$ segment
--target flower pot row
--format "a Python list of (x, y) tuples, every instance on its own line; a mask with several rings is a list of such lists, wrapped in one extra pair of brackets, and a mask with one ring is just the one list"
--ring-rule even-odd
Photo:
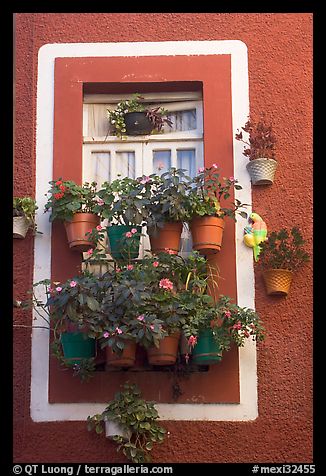
[[(95, 357), (96, 351), (96, 341), (81, 332), (64, 332), (61, 336), (61, 342), (64, 358), (72, 364), (77, 364), (83, 359), (89, 359)], [(177, 359), (180, 342), (181, 332), (175, 332), (170, 335), (163, 338), (159, 343), (158, 347), (154, 346), (147, 349), (147, 359), (149, 365), (158, 366), (174, 365)], [(211, 329), (201, 331), (196, 344), (193, 348), (191, 354), (193, 363), (199, 365), (210, 365), (219, 362), (222, 358), (222, 353), (217, 343), (214, 341)], [(130, 340), (125, 342), (123, 350), (119, 353), (115, 352), (108, 346), (106, 346), (106, 362), (109, 367), (114, 367), (129, 368), (134, 366), (136, 361), (136, 342)], [(180, 352), (187, 353), (187, 348)]]
[[(195, 217), (190, 223), (190, 227), (193, 243), (193, 250), (197, 251), (205, 255), (216, 253), (221, 250), (223, 234), (225, 223), (222, 218), (211, 216)], [(125, 225), (111, 225), (106, 228), (110, 247), (110, 253), (114, 259), (121, 260), (125, 258), (134, 259), (138, 257), (140, 244), (141, 230), (141, 226)], [(90, 242), (87, 238), (87, 234), (91, 228), (96, 228), (100, 222), (98, 216), (85, 213), (76, 213), (71, 222), (65, 222), (65, 225), (69, 247), (77, 251), (84, 252), (96, 246), (95, 242)], [(154, 230), (148, 229), (152, 253), (156, 254), (168, 250), (178, 254), (180, 248), (181, 236), (183, 224), (179, 222), (166, 222), (162, 227)], [(133, 229), (137, 230), (137, 234), (128, 248), (122, 238)]]

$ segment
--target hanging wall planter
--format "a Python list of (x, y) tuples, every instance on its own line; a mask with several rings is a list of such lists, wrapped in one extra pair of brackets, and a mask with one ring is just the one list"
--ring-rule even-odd
[[(139, 256), (140, 238), (142, 226), (124, 225), (111, 225), (107, 227), (107, 233), (109, 241), (110, 247), (110, 253), (113, 258), (117, 260), (126, 260), (135, 259)], [(133, 235), (126, 238), (126, 233)], [(133, 234), (132, 230), (137, 230)]]
[(222, 357), (222, 352), (220, 348), (214, 339), (213, 332), (211, 329), (200, 331), (197, 343), (194, 347), (192, 353), (192, 359), (193, 363), (200, 365), (209, 365), (217, 363), (221, 361)]
[(105, 434), (106, 438), (113, 438), (116, 436), (120, 436), (125, 440), (129, 440), (132, 434), (132, 433), (129, 428), (128, 428), (121, 424), (112, 420), (107, 419), (106, 421), (105, 419)]
[(81, 252), (84, 252), (91, 248), (95, 248), (95, 245), (89, 241), (87, 239), (86, 233), (100, 224), (100, 219), (97, 215), (90, 213), (75, 213), (71, 221), (64, 221), (69, 247), (73, 250)]
[(179, 222), (165, 222), (162, 228), (148, 229), (151, 246), (151, 251), (155, 254), (166, 251), (167, 249), (173, 251), (175, 255), (179, 252), (180, 246), (181, 236), (183, 224)]
[(153, 129), (153, 125), (151, 121), (147, 117), (145, 112), (129, 112), (124, 115), (126, 130), (126, 135), (146, 135), (151, 133)]
[(263, 270), (263, 277), (266, 287), (266, 291), (268, 295), (274, 295), (285, 296), (289, 293), (291, 284), (292, 282), (293, 272), (289, 270), (285, 269), (272, 269), (268, 270)]
[(30, 226), (29, 221), (28, 223), (27, 219), (23, 216), (19, 217), (13, 217), (13, 238), (24, 239)]
[(149, 348), (147, 352), (148, 361), (150, 365), (161, 365), (159, 366), (167, 365), (171, 365), (175, 364), (177, 357), (178, 348), (180, 337), (180, 332), (175, 332), (170, 335), (165, 337), (159, 341), (159, 347), (154, 346)]
[(199, 217), (195, 217), (191, 220), (190, 227), (192, 235), (193, 245), (193, 250), (197, 251), (203, 255), (207, 255), (214, 254), (220, 251), (222, 244), (222, 240), (224, 229), (225, 223), (223, 219), (215, 216), (205, 216), (201, 217), (197, 216)]
[(65, 332), (61, 334), (61, 341), (63, 352), (64, 358), (73, 364), (77, 364), (83, 359), (89, 359), (95, 357), (96, 350), (95, 343), (95, 339), (86, 336), (85, 333), (79, 332)]
[(277, 166), (277, 161), (273, 159), (265, 158), (256, 158), (258, 159), (251, 160), (246, 166), (251, 178), (252, 185), (268, 185), (273, 184), (276, 170)]
[[(246, 167), (250, 175), (252, 184), (255, 185), (268, 185), (273, 184), (275, 172), (277, 167), (277, 162), (275, 159), (275, 150), (276, 138), (273, 132), (273, 128), (271, 124), (267, 124), (264, 115), (262, 115), (259, 121), (256, 122), (249, 118), (242, 130), (237, 132), (235, 136), (236, 139), (244, 144), (243, 155), (250, 160), (247, 164)], [(243, 131), (248, 135), (245, 139), (243, 136)]]
[(130, 340), (124, 342), (124, 347), (121, 353), (114, 352), (110, 346), (106, 346), (106, 362), (108, 366), (121, 367), (125, 367), (125, 368), (134, 366), (136, 358), (136, 343)]

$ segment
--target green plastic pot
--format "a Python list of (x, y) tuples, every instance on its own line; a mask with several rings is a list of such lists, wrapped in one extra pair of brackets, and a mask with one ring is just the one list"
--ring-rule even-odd
[(63, 350), (64, 358), (68, 360), (74, 364), (78, 364), (80, 360), (95, 357), (95, 339), (86, 336), (86, 334), (81, 332), (66, 332), (61, 334), (61, 342)]
[(193, 363), (200, 365), (209, 365), (217, 363), (222, 360), (222, 352), (219, 346), (214, 339), (212, 330), (210, 329), (199, 332), (197, 343), (194, 347), (192, 353), (192, 359)]
[[(118, 260), (122, 260), (133, 259), (137, 258), (139, 254), (141, 226), (117, 225), (111, 225), (107, 227), (107, 233), (109, 241), (110, 247), (110, 252), (113, 258)], [(132, 229), (136, 229), (138, 236), (131, 238), (130, 246), (127, 246), (128, 238), (124, 238), (126, 233), (131, 231)]]

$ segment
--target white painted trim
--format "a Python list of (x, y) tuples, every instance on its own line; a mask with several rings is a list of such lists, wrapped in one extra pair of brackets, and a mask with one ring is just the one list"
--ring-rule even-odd
[[(37, 216), (38, 229), (44, 233), (35, 239), (34, 282), (50, 277), (51, 268), (51, 229), (47, 215), (42, 213), (46, 200), (44, 195), (49, 187), (48, 182), (52, 180), (53, 148), (54, 76), (54, 60), (59, 57), (110, 57), (127, 56), (210, 55), (231, 54), (233, 138), (237, 129), (244, 124), (249, 112), (249, 97), (247, 47), (243, 42), (236, 40), (213, 41), (187, 41), (104, 43), (84, 43), (48, 44), (41, 47), (39, 51), (38, 64), (36, 136), (36, 200), (41, 211)], [(256, 349), (255, 342), (248, 342), (240, 351), (240, 404), (158, 404), (157, 407), (162, 420), (197, 420), (230, 421), (254, 420), (258, 415), (257, 392)], [(92, 403), (48, 404), (48, 393), (49, 368), (48, 361), (48, 330), (34, 328), (32, 333), (31, 392), (31, 418), (37, 422), (70, 420), (85, 420), (87, 416), (102, 411), (105, 405)], [(239, 305), (254, 308), (254, 275), (251, 249), (242, 245), (243, 229), (246, 223), (245, 219), (239, 218), (236, 227), (237, 287)], [(242, 148), (240, 142), (233, 140), (234, 150), (234, 175), (243, 186), (243, 190), (236, 192), (236, 198), (251, 204), (251, 184), (245, 168), (247, 162), (242, 155)], [(40, 318), (35, 316), (35, 324), (40, 323)]]

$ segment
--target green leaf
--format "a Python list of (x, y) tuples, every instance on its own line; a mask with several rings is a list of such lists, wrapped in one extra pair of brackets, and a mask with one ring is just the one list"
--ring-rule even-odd
[(87, 304), (89, 308), (93, 311), (98, 311), (100, 306), (99, 305), (98, 301), (93, 297), (89, 296), (87, 296), (86, 299)]

